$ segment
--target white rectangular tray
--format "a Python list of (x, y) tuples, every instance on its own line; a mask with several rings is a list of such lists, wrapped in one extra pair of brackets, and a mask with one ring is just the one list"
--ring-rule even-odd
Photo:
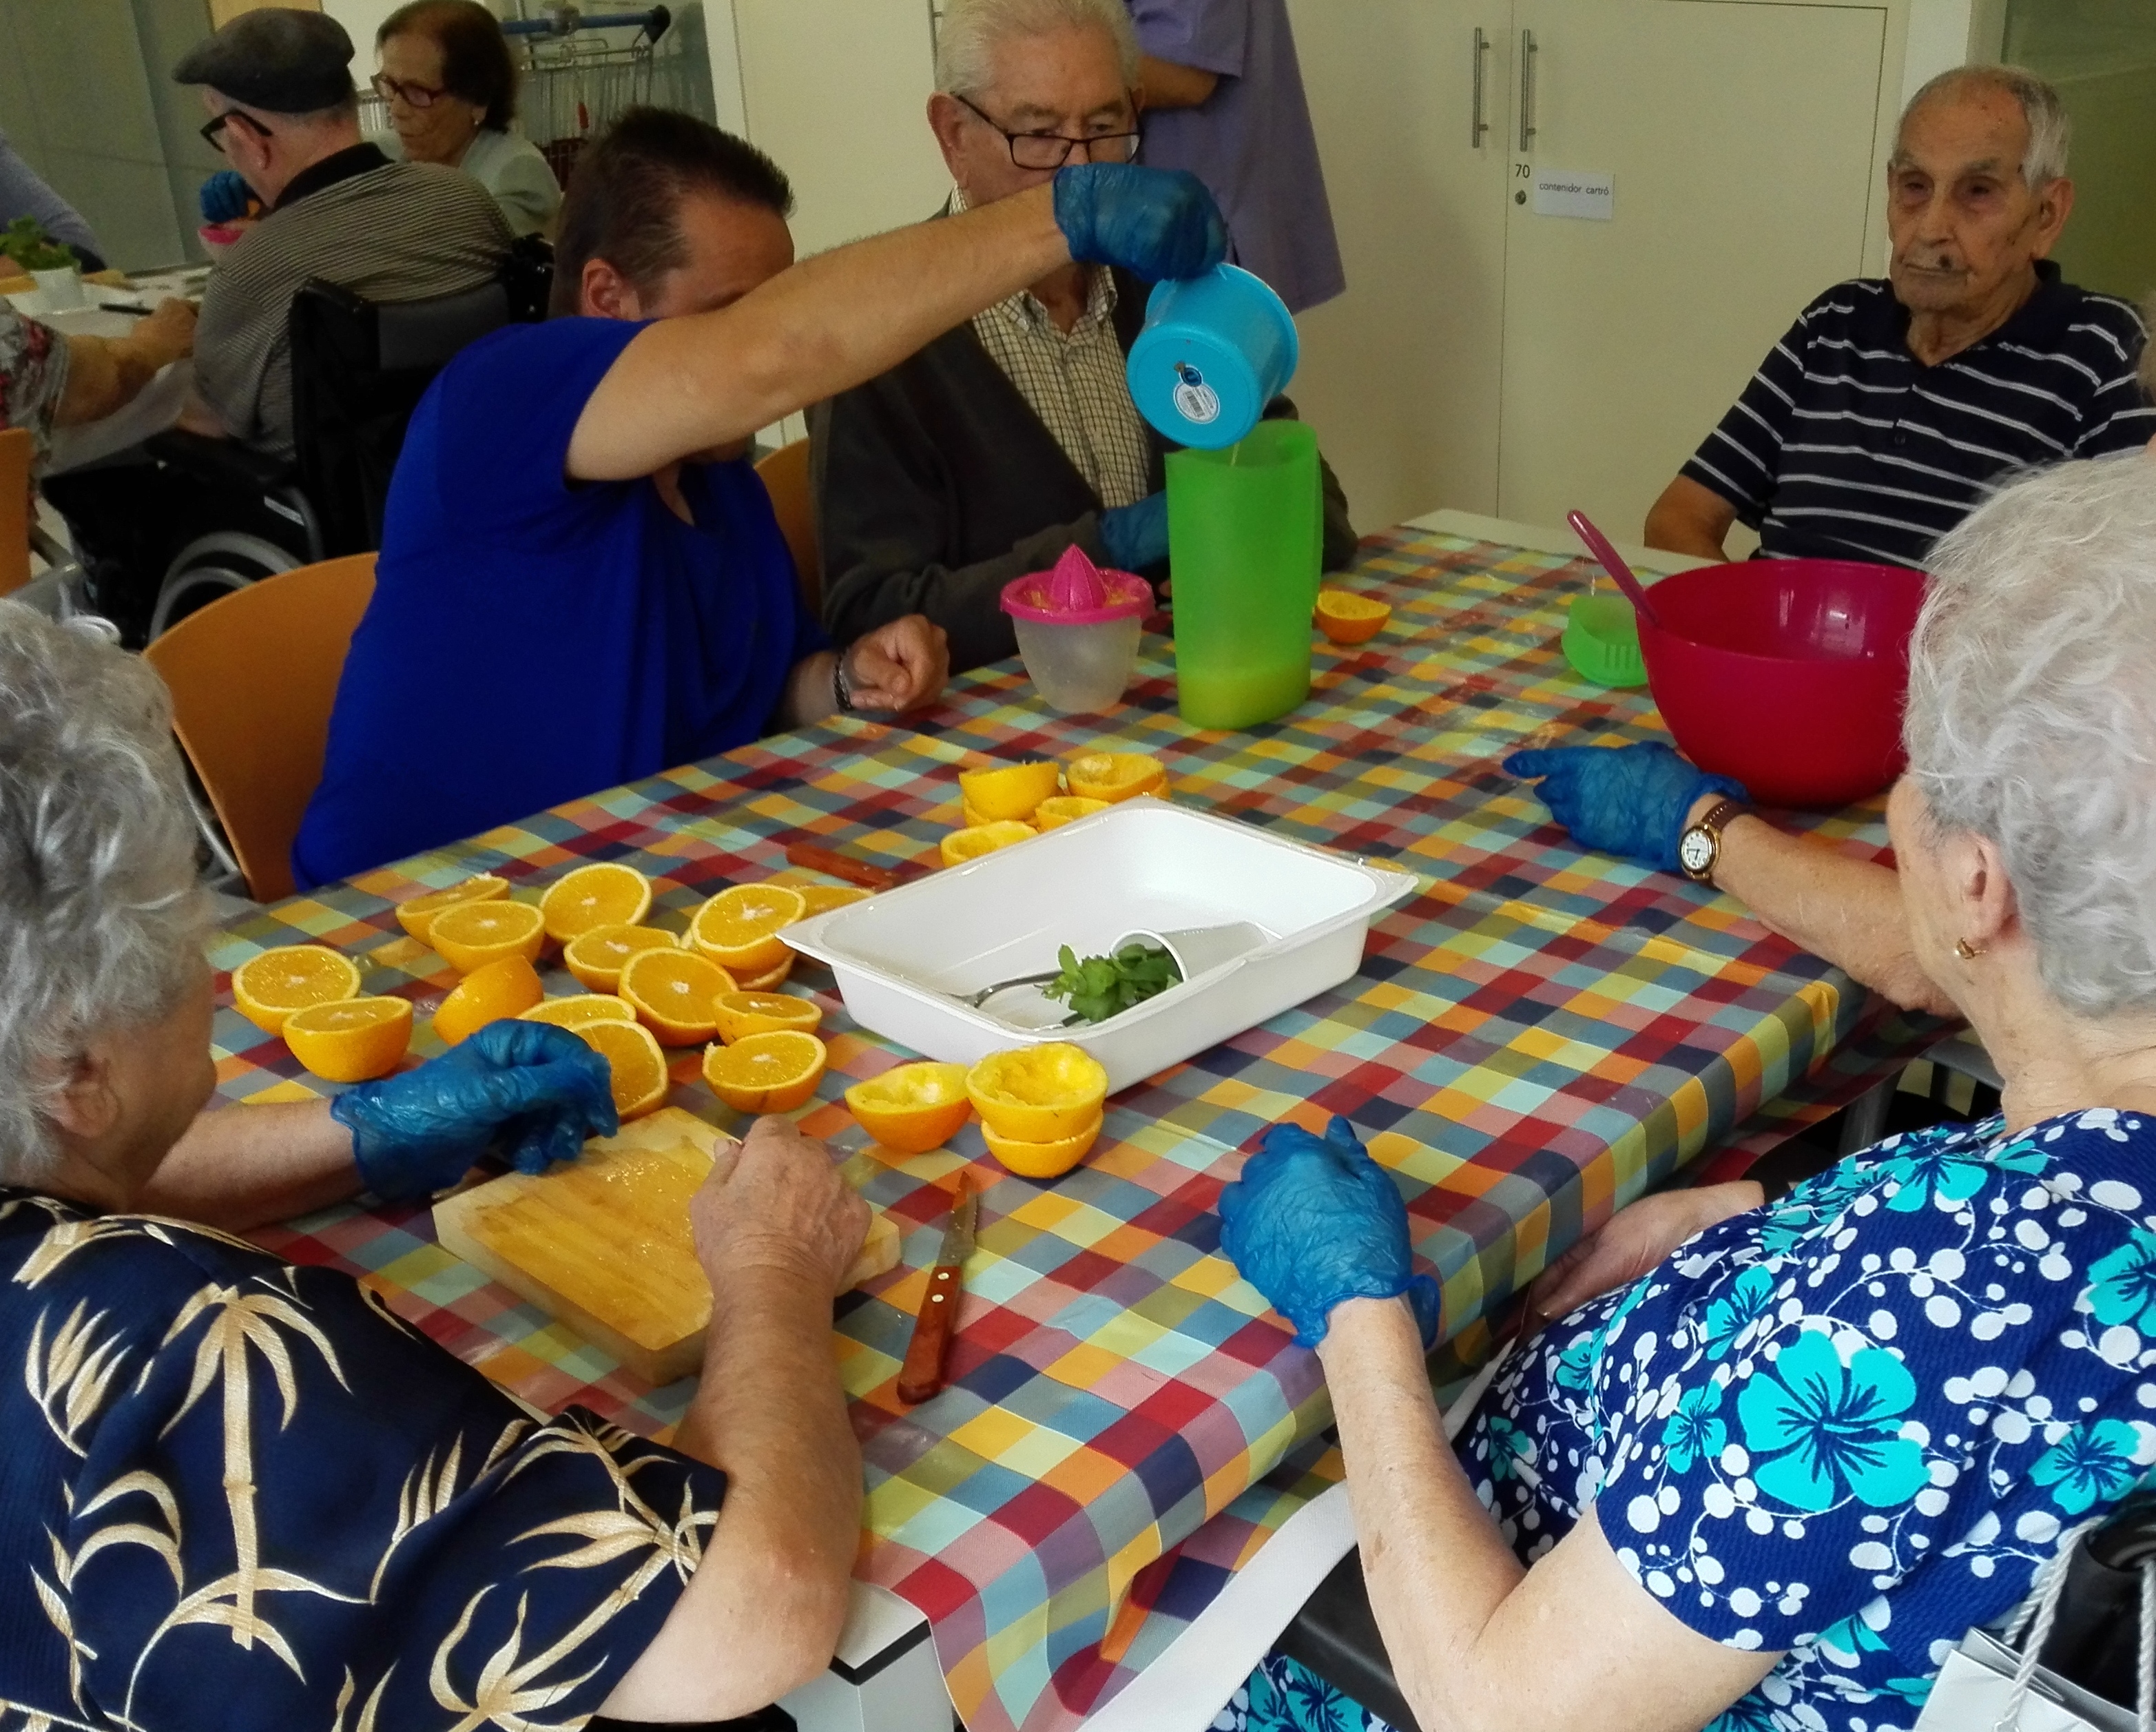
[[(792, 948), (830, 965), (850, 1014), (866, 1028), (933, 1059), (968, 1063), (992, 1051), (1052, 1040), (1074, 1041), (1106, 1067), (1112, 1092), (1203, 1051), (1354, 975), (1372, 919), (1417, 890), (1415, 875), (1282, 839), (1250, 825), (1148, 799), (1130, 801), (1033, 839), (788, 928), (782, 936)], [(985, 1010), (972, 1010), (955, 999), (998, 981), (1054, 969), (1060, 945), (1099, 955), (1133, 930), (1167, 930), (1247, 921), (1266, 933), (1265, 943), (1099, 1025), (1060, 1027), (1067, 1009), (1026, 988), (1001, 994)]]

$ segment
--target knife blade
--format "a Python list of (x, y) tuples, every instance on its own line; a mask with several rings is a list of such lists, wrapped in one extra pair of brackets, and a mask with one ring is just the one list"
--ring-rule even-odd
[(978, 1198), (965, 1173), (961, 1172), (946, 1232), (917, 1314), (896, 1387), (897, 1397), (910, 1406), (928, 1401), (944, 1386), (944, 1368), (963, 1290), (963, 1266), (975, 1247)]

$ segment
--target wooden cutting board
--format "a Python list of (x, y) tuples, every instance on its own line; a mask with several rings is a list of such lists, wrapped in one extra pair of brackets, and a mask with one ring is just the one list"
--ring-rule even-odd
[[(731, 1164), (740, 1145), (684, 1109), (669, 1107), (633, 1122), (616, 1137), (589, 1140), (582, 1159), (539, 1176), (511, 1174), (444, 1199), (433, 1210), (439, 1242), (646, 1380), (661, 1385), (698, 1370), (712, 1304), (709, 1285), (694, 1251), (687, 1205), (719, 1160)], [(878, 1212), (849, 1277), (849, 1287), (891, 1269), (899, 1259), (900, 1235), (896, 1224)]]

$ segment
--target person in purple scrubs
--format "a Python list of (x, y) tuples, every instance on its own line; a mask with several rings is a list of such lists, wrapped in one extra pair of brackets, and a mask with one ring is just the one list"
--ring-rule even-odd
[(1296, 314), (1342, 293), (1345, 279), (1285, 0), (1127, 0), (1142, 49), (1143, 162), (1154, 167), (1188, 169), (1204, 181), (1222, 208), (1229, 227), (1231, 261), (1261, 277)]

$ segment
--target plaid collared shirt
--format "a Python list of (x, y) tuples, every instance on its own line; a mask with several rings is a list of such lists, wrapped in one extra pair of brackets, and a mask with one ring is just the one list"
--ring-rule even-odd
[[(1148, 493), (1151, 447), (1129, 391), (1123, 355), (1112, 319), (1118, 297), (1109, 271), (1094, 266), (1085, 311), (1068, 335), (1060, 330), (1042, 304), (1029, 291), (1021, 291), (974, 316), (972, 326), (982, 344), (1107, 509), (1133, 504)], [(954, 188), (950, 206), (954, 213), (968, 208), (963, 193)]]

